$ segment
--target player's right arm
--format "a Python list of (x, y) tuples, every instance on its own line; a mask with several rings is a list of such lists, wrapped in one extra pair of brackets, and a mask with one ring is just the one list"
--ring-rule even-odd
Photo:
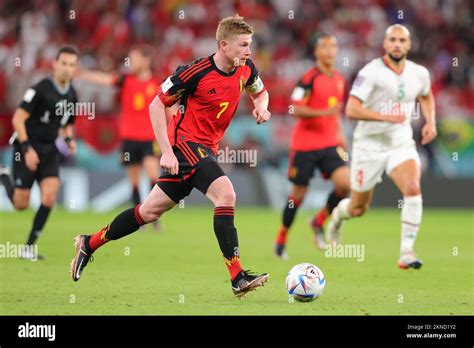
[[(197, 85), (196, 80), (192, 77), (193, 65), (178, 67), (173, 75), (169, 76), (159, 87), (158, 94), (151, 103), (149, 107), (151, 121), (155, 136), (162, 152), (160, 164), (163, 169), (174, 175), (178, 174), (179, 170), (179, 164), (170, 144), (167, 132), (167, 122), (169, 117), (170, 111), (177, 111), (176, 107), (183, 95), (193, 93)], [(186, 73), (185, 71), (190, 71), (191, 75), (185, 82), (182, 78)]]
[(76, 74), (75, 79), (84, 80), (93, 84), (109, 86), (113, 86), (117, 84), (117, 80), (119, 79), (118, 75), (111, 73), (107, 73), (99, 71), (87, 70), (79, 70)]
[(381, 114), (365, 107), (364, 106), (362, 101), (356, 97), (351, 95), (348, 100), (346, 107), (345, 112), (348, 118), (356, 120), (371, 121), (384, 121), (396, 123), (401, 123), (405, 120), (405, 116), (391, 117), (384, 116)]
[(360, 70), (356, 78), (353, 83), (348, 101), (346, 106), (345, 113), (350, 119), (368, 121), (378, 121), (394, 123), (403, 123), (406, 118), (404, 115), (383, 115), (364, 106), (364, 102), (372, 92), (375, 86), (374, 77), (377, 71), (371, 71), (371, 66), (369, 62), (364, 68)]
[(25, 160), (26, 167), (31, 171), (36, 171), (39, 163), (39, 158), (36, 152), (29, 141), (26, 130), (25, 123), (30, 116), (28, 112), (21, 108), (17, 108), (14, 114), (12, 121), (13, 126), (17, 134), (17, 139), (20, 144), (21, 150)]
[(305, 75), (297, 84), (292, 93), (291, 98), (292, 105), (293, 109), (293, 116), (300, 118), (309, 118), (325, 116), (332, 115), (337, 115), (340, 113), (342, 106), (340, 103), (326, 109), (316, 109), (311, 107), (307, 105), (308, 100), (310, 96), (313, 91), (313, 83), (314, 79), (309, 75)]
[(162, 153), (160, 160), (160, 164), (163, 169), (173, 175), (178, 174), (179, 168), (179, 164), (170, 144), (167, 133), (167, 118), (165, 106), (157, 94), (149, 106), (150, 117), (154, 133)]

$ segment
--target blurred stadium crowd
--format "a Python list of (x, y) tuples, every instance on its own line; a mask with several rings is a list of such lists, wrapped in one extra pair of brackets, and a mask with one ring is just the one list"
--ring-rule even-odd
[[(11, 130), (9, 118), (19, 103), (25, 90), (33, 83), (50, 72), (51, 63), (59, 47), (66, 43), (77, 47), (81, 53), (81, 67), (89, 69), (126, 72), (124, 64), (128, 49), (135, 43), (150, 43), (155, 47), (154, 72), (162, 80), (179, 65), (210, 54), (216, 50), (215, 31), (217, 22), (223, 17), (237, 13), (245, 17), (254, 27), (253, 58), (270, 93), (270, 108), (275, 118), (291, 119), (288, 115), (289, 97), (296, 80), (313, 64), (312, 51), (312, 38), (317, 31), (326, 31), (338, 37), (340, 48), (337, 66), (347, 79), (347, 90), (360, 67), (383, 53), (382, 42), (385, 28), (392, 23), (404, 23), (411, 29), (413, 44), (410, 59), (429, 68), (437, 104), (439, 118), (462, 120), (472, 129), (473, 133), (463, 140), (463, 146), (473, 147), (474, 121), (474, 28), (472, 24), (473, 3), (468, 0), (437, 1), (433, 0), (406, 1), (402, 0), (228, 0), (168, 0), (164, 1), (140, 0), (62, 0), (36, 0), (26, 1), (0, 0), (0, 150), (6, 147)], [(93, 123), (86, 120), (78, 121), (78, 133), (99, 152), (106, 153), (115, 150), (118, 144), (114, 130), (119, 108), (115, 90), (76, 81), (80, 100), (95, 102), (97, 117)], [(274, 139), (278, 139), (277, 149), (285, 146), (287, 127), (276, 127), (262, 135), (261, 145), (272, 149)], [(244, 97), (238, 115), (248, 115), (250, 104)], [(230, 137), (243, 141), (246, 136), (237, 132)], [(454, 131), (455, 142), (462, 135)], [(288, 125), (289, 120), (280, 124)]]

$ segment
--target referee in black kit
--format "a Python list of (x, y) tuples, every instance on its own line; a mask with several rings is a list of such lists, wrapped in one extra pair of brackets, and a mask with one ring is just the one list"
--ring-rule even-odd
[(26, 243), (26, 247), (22, 249), (20, 257), (32, 260), (44, 258), (37, 254), (33, 247), (47, 220), (49, 214), (56, 201), (56, 197), (60, 187), (59, 174), (59, 153), (55, 145), (55, 141), (60, 131), (68, 146), (69, 153), (74, 154), (76, 150), (76, 144), (73, 138), (73, 125), (75, 116), (72, 111), (77, 103), (77, 94), (71, 83), (78, 61), (78, 52), (72, 47), (63, 47), (58, 52), (53, 64), (53, 75), (43, 79), (28, 89), (25, 93), (21, 103), (14, 113), (12, 122), (15, 130), (11, 140), (13, 144), (13, 183), (10, 177), (9, 167), (5, 165), (0, 165), (0, 179), (15, 209), (20, 210), (26, 209), (29, 204), (30, 194), (35, 178), (39, 184), (41, 195), (41, 204), (34, 218), (32, 227)]

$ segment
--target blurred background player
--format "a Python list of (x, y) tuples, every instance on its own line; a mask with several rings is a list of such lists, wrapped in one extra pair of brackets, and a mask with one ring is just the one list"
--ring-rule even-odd
[[(128, 58), (130, 67), (130, 74), (124, 74), (108, 73), (97, 71), (80, 70), (76, 77), (95, 84), (118, 87), (120, 91), (120, 110), (119, 135), (122, 141), (121, 150), (121, 163), (125, 167), (132, 190), (132, 201), (135, 206), (141, 202), (139, 191), (140, 175), (143, 167), (150, 181), (151, 189), (155, 184), (159, 175), (159, 148), (156, 142), (149, 116), (148, 107), (158, 91), (159, 82), (153, 74), (151, 66), (152, 64), (153, 50), (151, 46), (142, 44), (134, 47), (130, 50)], [(161, 228), (157, 220), (154, 224), (155, 229)]]
[(344, 160), (346, 141), (341, 124), (340, 115), (344, 97), (344, 78), (335, 68), (338, 47), (336, 38), (328, 33), (317, 34), (315, 40), (314, 53), (317, 64), (302, 76), (290, 97), (294, 108), (294, 115), (298, 120), (293, 131), (290, 146), (288, 177), (293, 184), (287, 203), (283, 212), (283, 222), (278, 233), (275, 246), (275, 255), (284, 259), (288, 257), (285, 249), (288, 232), (294, 220), (295, 215), (307, 192), (309, 182), (313, 176), (314, 171), (317, 167), (325, 178), (330, 178), (334, 185), (334, 189), (328, 196), (326, 206), (321, 209), (309, 223), (313, 230), (315, 243), (320, 249), (324, 249), (323, 227), (326, 217), (348, 193), (350, 188), (349, 175), (349, 170)]
[[(195, 188), (202, 192), (214, 205), (214, 230), (230, 276), (234, 295), (239, 298), (260, 286), (268, 280), (269, 274), (255, 275), (243, 270), (240, 263), (240, 254), (237, 233), (234, 223), (234, 212), (236, 197), (232, 184), (219, 165), (216, 158), (218, 146), (235, 113), (244, 89), (249, 93), (255, 106), (253, 116), (258, 124), (268, 121), (271, 115), (268, 109), (269, 96), (250, 57), (250, 48), (253, 32), (252, 27), (244, 21), (241, 16), (223, 18), (219, 23), (216, 34), (218, 49), (216, 53), (208, 57), (199, 59), (185, 66), (179, 66), (175, 73), (166, 79), (160, 87), (159, 92), (150, 105), (150, 115), (154, 131), (162, 152), (160, 163), (163, 170), (158, 182), (143, 203), (120, 213), (111, 223), (93, 235), (81, 235), (76, 237), (76, 255), (71, 264), (71, 274), (74, 281), (79, 279), (93, 252), (108, 241), (121, 238), (137, 230), (141, 225), (155, 221), (163, 214), (172, 208)], [(167, 124), (166, 109), (179, 102), (181, 104), (179, 113)]]
[[(12, 138), (14, 150), (13, 163), (13, 182), (11, 182), (8, 166), (2, 166), (0, 172), (1, 181), (15, 209), (20, 210), (26, 209), (29, 204), (31, 189), (35, 180), (39, 183), (41, 195), (41, 204), (35, 215), (30, 233), (26, 243), (27, 247), (34, 245), (44, 227), (50, 212), (56, 201), (56, 197), (60, 186), (59, 175), (59, 153), (55, 143), (60, 130), (67, 144), (70, 154), (74, 154), (76, 150), (76, 144), (73, 138), (73, 124), (75, 117), (70, 113), (71, 107), (75, 107), (77, 100), (76, 92), (71, 83), (78, 60), (78, 54), (76, 50), (70, 47), (63, 47), (58, 52), (53, 65), (53, 75), (43, 79), (31, 87), (25, 92), (22, 102), (15, 112), (12, 121), (15, 132)], [(21, 257), (34, 260), (43, 256), (34, 254), (33, 248), (24, 248)]]
[(401, 213), (401, 242), (399, 267), (404, 269), (409, 268), (419, 269), (422, 265), (422, 261), (416, 257), (413, 249), (422, 218), (422, 198), (420, 186), (420, 161), (413, 138), (413, 131), (409, 121), (413, 118), (417, 99), (420, 103), (422, 112), (426, 120), (421, 132), (423, 145), (430, 143), (437, 135), (435, 116), (435, 101), (431, 90), (430, 75), (426, 68), (406, 59), (411, 46), (410, 33), (406, 27), (398, 23), (389, 27), (386, 31), (383, 45), (386, 52), (384, 56), (373, 60), (360, 71), (353, 84), (346, 110), (348, 117), (359, 121), (354, 133), (353, 142), (353, 155), (351, 169), (351, 197), (341, 201), (334, 210), (327, 228), (330, 242), (337, 243), (340, 238), (340, 230), (343, 221), (352, 217), (362, 216), (369, 207), (375, 185), (380, 181), (384, 170), (403, 195), (403, 205)]

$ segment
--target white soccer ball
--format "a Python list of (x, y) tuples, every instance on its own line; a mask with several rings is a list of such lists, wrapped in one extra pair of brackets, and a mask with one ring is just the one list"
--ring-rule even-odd
[(296, 301), (303, 302), (310, 302), (320, 297), (323, 292), (325, 285), (325, 278), (323, 272), (315, 265), (308, 263), (302, 263), (293, 267), (288, 273), (286, 279), (286, 287), (289, 293)]

